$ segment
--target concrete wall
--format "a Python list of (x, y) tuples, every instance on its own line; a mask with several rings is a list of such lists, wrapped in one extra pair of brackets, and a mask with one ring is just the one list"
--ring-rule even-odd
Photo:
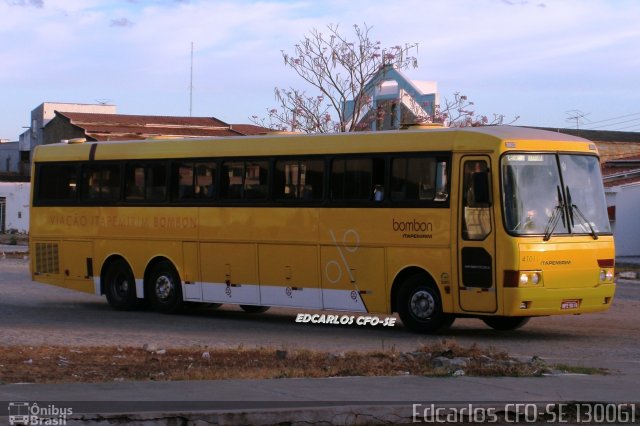
[(66, 117), (58, 116), (51, 120), (43, 130), (43, 136), (42, 143), (45, 144), (60, 143), (62, 139), (86, 138), (84, 130), (72, 125)]
[(640, 256), (640, 221), (638, 218), (640, 211), (640, 183), (636, 183), (607, 189), (607, 205), (611, 206), (615, 205), (616, 213), (616, 220), (612, 225), (616, 247), (616, 256)]
[(18, 173), (19, 169), (20, 154), (19, 151), (19, 142), (8, 142), (6, 143), (0, 143), (0, 172)]
[(6, 198), (5, 225), (5, 231), (15, 229), (20, 232), (28, 232), (29, 228), (29, 213), (30, 183), (0, 182), (0, 198)]

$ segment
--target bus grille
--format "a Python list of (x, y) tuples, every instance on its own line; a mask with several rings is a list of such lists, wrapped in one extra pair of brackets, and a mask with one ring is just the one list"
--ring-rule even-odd
[(59, 274), (59, 266), (58, 243), (36, 243), (36, 273), (40, 273)]

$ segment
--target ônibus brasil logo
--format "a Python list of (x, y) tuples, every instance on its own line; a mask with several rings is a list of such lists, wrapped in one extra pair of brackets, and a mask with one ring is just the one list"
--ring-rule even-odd
[(8, 407), (9, 415), (9, 422), (11, 426), (18, 425), (67, 425), (67, 416), (73, 415), (73, 409), (56, 406), (55, 404), (48, 404), (45, 406), (41, 406), (36, 403), (22, 402), (10, 402)]

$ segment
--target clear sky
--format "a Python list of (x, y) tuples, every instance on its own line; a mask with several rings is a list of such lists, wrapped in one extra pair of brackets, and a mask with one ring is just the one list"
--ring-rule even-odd
[(275, 106), (273, 87), (302, 87), (296, 75), (283, 64), (281, 50), (289, 51), (310, 29), (338, 23), (347, 32), (353, 24), (373, 26), (372, 35), (385, 46), (417, 42), (419, 68), (406, 73), (414, 80), (436, 80), (442, 97), (450, 97), (458, 90), (475, 102), (477, 113), (521, 116), (516, 124), (558, 127), (576, 127), (566, 119), (574, 109), (586, 115), (580, 127), (640, 131), (640, 0), (345, 0), (300, 1), (270, 0), (255, 1), (157, 0), (0, 0), (0, 138), (16, 139), (30, 121), (30, 111), (42, 102), (113, 103), (122, 114), (189, 115), (190, 47), (194, 43), (194, 73), (193, 116), (213, 116), (229, 123), (247, 123), (251, 115), (264, 115), (268, 107)]

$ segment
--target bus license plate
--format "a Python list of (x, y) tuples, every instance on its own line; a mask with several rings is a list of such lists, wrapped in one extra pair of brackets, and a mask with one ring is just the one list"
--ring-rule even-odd
[(561, 310), (578, 309), (579, 307), (579, 300), (563, 300), (561, 303)]

